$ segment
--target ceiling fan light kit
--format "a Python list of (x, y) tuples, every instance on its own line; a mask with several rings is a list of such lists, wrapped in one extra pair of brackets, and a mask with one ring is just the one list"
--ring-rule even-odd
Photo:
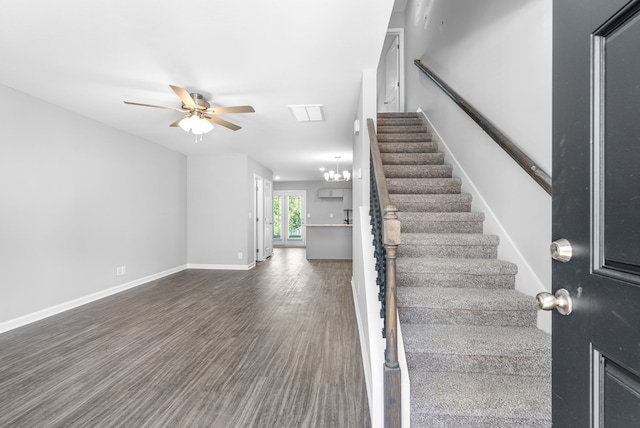
[(202, 135), (211, 131), (214, 127), (212, 122), (235, 131), (241, 129), (241, 127), (218, 117), (217, 114), (240, 113), (246, 113), (255, 112), (254, 108), (250, 106), (211, 107), (201, 94), (197, 93), (190, 93), (184, 88), (172, 85), (169, 85), (182, 102), (181, 108), (161, 106), (124, 101), (125, 105), (126, 104), (174, 110), (182, 113), (186, 113), (186, 115), (172, 123), (169, 127), (180, 127), (186, 132), (192, 132), (196, 137), (196, 142), (202, 141)]

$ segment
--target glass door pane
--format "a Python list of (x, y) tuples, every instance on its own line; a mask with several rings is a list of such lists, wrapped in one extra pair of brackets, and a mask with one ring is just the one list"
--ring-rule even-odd
[(299, 240), (302, 238), (302, 221), (301, 217), (302, 195), (290, 195), (287, 197), (288, 209), (288, 232), (287, 239), (292, 240), (292, 239)]
[(282, 209), (283, 197), (280, 195), (273, 195), (273, 237), (274, 241), (282, 239)]

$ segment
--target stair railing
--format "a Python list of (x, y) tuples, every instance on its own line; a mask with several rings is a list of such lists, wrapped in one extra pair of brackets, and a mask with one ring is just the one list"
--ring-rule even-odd
[(382, 305), (381, 316), (385, 321), (382, 334), (386, 341), (384, 369), (384, 419), (386, 428), (401, 428), (401, 373), (398, 359), (397, 326), (397, 304), (396, 265), (397, 249), (400, 242), (400, 222), (396, 214), (398, 210), (390, 201), (379, 148), (374, 121), (370, 117), (367, 121), (371, 151), (371, 202), (370, 211), (374, 240), (376, 263), (376, 269), (378, 273), (377, 283), (380, 289), (378, 297)]
[(552, 195), (552, 178), (543, 170), (527, 155), (514, 143), (504, 135), (501, 131), (457, 93), (419, 60), (415, 60), (414, 64), (428, 77), (464, 111), (520, 166), (550, 195)]

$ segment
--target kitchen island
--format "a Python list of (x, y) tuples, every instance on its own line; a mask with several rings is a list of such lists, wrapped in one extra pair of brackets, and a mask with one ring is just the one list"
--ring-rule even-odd
[(307, 259), (343, 259), (348, 260), (352, 259), (352, 224), (306, 224), (306, 231)]

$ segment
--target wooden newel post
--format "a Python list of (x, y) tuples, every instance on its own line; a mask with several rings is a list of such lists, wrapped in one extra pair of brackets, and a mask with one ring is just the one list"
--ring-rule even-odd
[(397, 328), (397, 308), (396, 261), (397, 249), (400, 242), (400, 222), (396, 214), (397, 210), (395, 206), (389, 205), (384, 209), (383, 241), (386, 251), (386, 344), (384, 368), (385, 414), (385, 428), (401, 428), (401, 374), (398, 359)]

